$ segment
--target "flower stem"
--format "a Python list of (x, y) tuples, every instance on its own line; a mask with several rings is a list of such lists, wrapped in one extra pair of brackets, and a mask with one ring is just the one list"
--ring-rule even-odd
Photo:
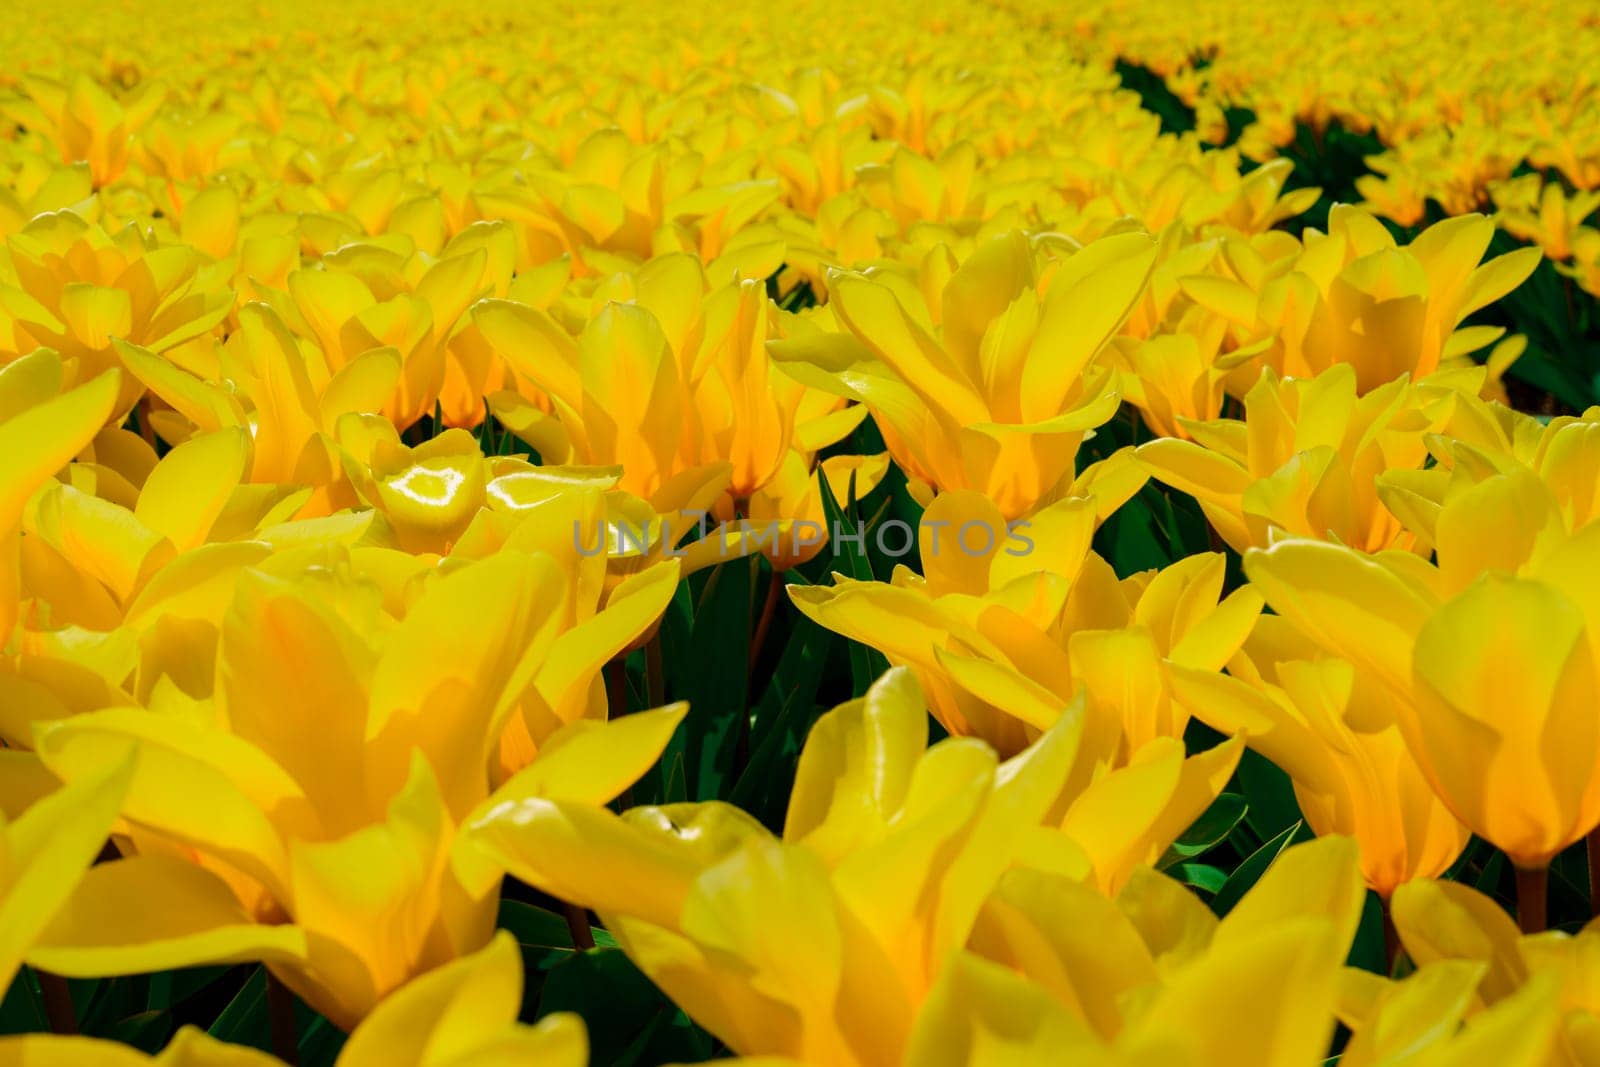
[(1600, 826), (1587, 834), (1586, 843), (1590, 889), (1590, 905), (1591, 917), (1600, 916)]
[(573, 945), (578, 951), (586, 951), (595, 947), (595, 943), (587, 910), (572, 903), (563, 901), (563, 910)]
[(628, 699), (625, 655), (619, 655), (608, 662), (604, 670), (607, 682), (608, 718), (616, 719), (628, 714)]
[(286, 1063), (292, 1065), (298, 1064), (298, 1044), (294, 995), (268, 967), (266, 971), (266, 995), (268, 1010), (270, 1035), (273, 1054)]
[(1385, 951), (1386, 973), (1392, 977), (1401, 949), (1401, 944), (1393, 918), (1390, 899), (1380, 896), (1380, 907)]
[(666, 704), (664, 668), (660, 628), (658, 627), (645, 646), (646, 681), (648, 693), (648, 708), (659, 708)]
[(747, 672), (752, 674), (758, 662), (776, 613), (776, 607), (783, 594), (783, 574), (775, 568), (771, 572), (767, 592), (751, 642)]
[(65, 978), (55, 974), (36, 969), (34, 972), (41, 992), (48, 1024), (52, 1033), (59, 1035), (75, 1035), (79, 1033), (74, 1006), (69, 986)]
[(1548, 865), (1532, 869), (1517, 866), (1515, 871), (1519, 929), (1525, 934), (1544, 932), (1547, 925)]

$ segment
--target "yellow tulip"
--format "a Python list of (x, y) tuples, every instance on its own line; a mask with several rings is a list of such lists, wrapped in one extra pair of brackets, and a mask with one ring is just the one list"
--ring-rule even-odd
[[(455, 241), (437, 261), (428, 262), (418, 255), (406, 260), (379, 246), (352, 244), (322, 258), (322, 269), (304, 269), (288, 274), (287, 285), (294, 302), (281, 310), (293, 310), (305, 323), (302, 335), (314, 338), (331, 373), (337, 374), (367, 352), (387, 348), (398, 355), (398, 374), (389, 382), (393, 392), (383, 397), (381, 410), (401, 431), (432, 411), (446, 384), (448, 342), (473, 301), (508, 281), (511, 267), (505, 248), (496, 250), (486, 237), (484, 241)], [(482, 415), (478, 396), (469, 401), (473, 415)]]
[(1259, 596), (1246, 588), (1220, 601), (1224, 561), (1217, 555), (1191, 557), (1163, 571), (1120, 581), (1089, 545), (1100, 518), (1140, 481), (1137, 473), (1109, 460), (1077, 495), (1050, 505), (1024, 521), (1009, 525), (995, 506), (971, 492), (947, 492), (926, 510), (919, 529), (923, 577), (900, 566), (889, 583), (856, 581), (835, 575), (835, 586), (791, 586), (789, 594), (800, 611), (823, 626), (882, 651), (892, 664), (910, 666), (927, 694), (935, 717), (953, 734), (982, 737), (1003, 754), (1016, 753), (1053, 722), (1080, 688), (1090, 696), (1089, 747), (1099, 756), (1120, 762), (1151, 739), (1181, 737), (1188, 715), (1173, 706), (1164, 680), (1167, 662), (1218, 671), (1243, 641), (1260, 607)]
[(1253, 280), (1203, 275), (1191, 279), (1184, 289), (1194, 300), (1235, 323), (1240, 345), (1269, 342), (1259, 360), (1285, 377), (1314, 377), (1334, 364), (1347, 363), (1355, 367), (1358, 392), (1366, 393), (1409, 373), (1417, 381), (1435, 372), (1447, 356), (1466, 354), (1492, 338), (1477, 328), (1457, 329), (1468, 315), (1510, 292), (1530, 275), (1541, 258), (1536, 248), (1519, 250), (1478, 265), (1493, 236), (1494, 222), (1480, 215), (1461, 215), (1435, 224), (1402, 247), (1377, 219), (1358, 208), (1337, 204), (1330, 213), (1327, 233), (1307, 229), (1302, 253), (1291, 262)]
[(872, 412), (889, 449), (925, 504), (934, 492), (970, 489), (987, 495), (1007, 519), (1018, 519), (1064, 495), (1073, 482), (1076, 452), (1086, 433), (1110, 419), (1118, 404), (1109, 369), (1094, 362), (1142, 292), (1154, 258), (1153, 242), (1141, 234), (1127, 234), (1091, 243), (1048, 270), (1025, 236), (1013, 234), (985, 242), (942, 286), (940, 317), (935, 321), (924, 298), (905, 277), (889, 272), (838, 275), (829, 283), (833, 312), (849, 333), (792, 337), (772, 345), (773, 355), (801, 381), (861, 402)]
[[(1439, 562), (1450, 589), (1461, 589), (1486, 567), (1515, 570), (1600, 516), (1600, 410), (1592, 408), (1581, 417), (1563, 416), (1545, 422), (1494, 403), (1463, 399), (1448, 434), (1427, 440), (1433, 464), (1423, 470), (1386, 472), (1378, 477), (1377, 492), (1390, 510), (1428, 542), (1439, 544)], [(1495, 514), (1502, 506), (1515, 509), (1513, 515)], [(1506, 528), (1508, 518), (1524, 532)]]
[(1356, 371), (1341, 364), (1308, 379), (1280, 378), (1268, 368), (1244, 399), (1244, 419), (1185, 423), (1190, 440), (1161, 439), (1139, 446), (1137, 456), (1155, 478), (1194, 497), (1220, 537), (1237, 551), (1266, 546), (1276, 537), (1288, 535), (1334, 540), (1365, 551), (1428, 546), (1387, 509), (1373, 481), (1393, 471), (1418, 471), (1429, 457), (1424, 435), (1441, 431), (1451, 419), (1459, 395), (1446, 387), (1398, 380), (1358, 396)]
[(624, 817), (546, 797), (503, 803), (484, 812), (467, 831), (479, 848), (522, 880), (597, 911), (633, 961), (701, 1024), (737, 1052), (840, 1064), (897, 1064), (905, 1060), (913, 1019), (952, 955), (961, 949), (988, 893), (1025, 845), (1061, 787), (1075, 748), (1071, 722), (1065, 719), (1024, 753), (1002, 765), (989, 747), (970, 739), (951, 739), (926, 750), (926, 714), (909, 674), (892, 670), (862, 698), (829, 712), (814, 726), (803, 752), (781, 839), (741, 811), (719, 802), (634, 809)]
[(17, 623), (20, 588), (20, 539), (25, 509), (30, 499), (97, 434), (114, 410), (119, 382), (117, 373), (107, 374), (60, 396), (63, 369), (57, 355), (40, 350), (0, 368), (0, 452), (8, 458), (0, 480), (0, 642), (9, 647)]
[[(604, 620), (572, 628), (547, 606), (564, 602), (562, 574), (550, 557), (509, 552), (457, 568), (429, 583), (398, 622), (386, 614), (380, 589), (324, 550), (241, 574), (215, 640), (214, 693), (154, 685), (152, 708), (109, 708), (40, 725), (37, 746), (44, 764), (68, 782), (92, 773), (123, 746), (138, 751), (138, 769), (123, 807), (135, 855), (94, 869), (37, 950), (42, 967), (68, 975), (96, 975), (260, 958), (308, 1003), (349, 1029), (387, 993), (416, 974), (480, 947), (492, 926), (498, 879), (456, 849), (456, 827), (489, 797), (507, 723), (520, 722), (524, 768), (499, 787), (506, 797), (552, 796), (597, 805), (618, 794), (653, 763), (682, 714), (682, 706), (604, 724), (580, 718), (599, 689), (594, 674), (628, 637)], [(206, 633), (199, 630), (189, 654), (207, 654)]]
[[(1535, 869), (1600, 823), (1600, 742), (1584, 696), (1596, 685), (1597, 635), (1594, 605), (1573, 595), (1585, 587), (1600, 537), (1600, 524), (1591, 524), (1560, 547), (1532, 561), (1523, 575), (1492, 569), (1454, 592), (1447, 583), (1450, 560), (1479, 562), (1443, 540), (1440, 569), (1384, 553), (1370, 559), (1341, 546), (1293, 540), (1246, 555), (1245, 570), (1276, 612), (1316, 642), (1387, 687), (1395, 720), (1407, 747), (1440, 799), (1463, 824), (1508, 853), (1521, 867)], [(1500, 539), (1521, 517), (1502, 512), (1502, 525), (1464, 532), (1502, 566), (1512, 544)], [(1502, 476), (1492, 490), (1512, 481)]]
[(1325, 654), (1276, 616), (1262, 616), (1252, 636), (1228, 664), (1229, 675), (1175, 668), (1172, 678), (1176, 698), (1198, 718), (1226, 734), (1239, 734), (1292, 778), (1298, 805), (1313, 832), (1351, 836), (1360, 848), (1362, 873), (1368, 885), (1387, 900), (1400, 885), (1414, 878), (1437, 878), (1458, 857), (1468, 842), (1468, 833), (1436, 796), (1402, 740), (1387, 694), (1362, 681), (1350, 663)]
[[(128, 342), (158, 353), (209, 332), (226, 316), (233, 303), (233, 292), (208, 267), (205, 257), (184, 245), (161, 246), (131, 227), (113, 235), (65, 210), (40, 216), (7, 240), (9, 270), (0, 271), (0, 362), (6, 362), (39, 346), (52, 348), (68, 360), (79, 360), (78, 380), (85, 380), (119, 365), (115, 342)], [(131, 376), (122, 379), (116, 411), (125, 413), (139, 396), (139, 380)]]
[[(1347, 975), (1342, 1016), (1355, 1033), (1346, 1054), (1357, 1064), (1389, 1063), (1404, 1050), (1425, 1055), (1421, 1062), (1496, 1062), (1536, 1064), (1587, 1064), (1600, 1046), (1600, 933), (1592, 924), (1574, 935), (1557, 931), (1523, 935), (1497, 903), (1467, 885), (1420, 879), (1401, 888), (1394, 897), (1394, 920), (1401, 942), (1418, 969), (1400, 982), (1356, 972)], [(1450, 1038), (1464, 1019), (1462, 1036)], [(1480, 1058), (1468, 1058), (1468, 1046)], [(1453, 1060), (1446, 1053), (1459, 1048)]]
[(1324, 1061), (1333, 1035), (1340, 969), (1360, 916), (1362, 893), (1353, 846), (1333, 837), (1287, 850), (1220, 922), (1184, 888), (1147, 869), (1112, 902), (1058, 875), (1012, 870), (986, 902), (972, 940), (972, 953), (955, 959), (918, 1020), (908, 1063), (974, 1065), (991, 1062), (1040, 1062), (1068, 1054), (1073, 1062), (1128, 1066), (1149, 1064), (1315, 1064)]
[(1531, 174), (1489, 186), (1489, 193), (1499, 211), (1495, 218), (1500, 228), (1519, 239), (1537, 244), (1550, 259), (1561, 262), (1571, 259), (1574, 252), (1572, 239), (1584, 221), (1600, 207), (1600, 191), (1578, 191), (1570, 196), (1560, 183), (1545, 184), (1540, 175)]
[(759, 283), (748, 280), (712, 288), (705, 268), (693, 256), (677, 254), (655, 257), (636, 271), (603, 280), (592, 299), (600, 305), (576, 338), (541, 308), (513, 301), (484, 301), (473, 310), (474, 323), (496, 352), (553, 407), (551, 416), (529, 409), (526, 394), (496, 393), (490, 407), (548, 461), (622, 467), (621, 487), (667, 510), (660, 494), (677, 495), (720, 478), (731, 501), (740, 505), (777, 478), (791, 449), (808, 455), (848, 434), (865, 412), (836, 412), (841, 403), (809, 390), (773, 366), (764, 344), (774, 331), (767, 297)]
[[(1114, 904), (1062, 877), (1013, 870), (985, 904), (971, 950), (953, 956), (916, 1018), (904, 1063), (958, 1067), (1057, 1060), (1120, 1067), (1172, 1062), (1199, 1064), (1312, 1064), (1322, 1062), (1332, 1036), (1338, 964), (1359, 916), (1359, 886), (1350, 852), (1336, 841), (1292, 849), (1273, 866), (1228, 919), (1220, 922), (1178, 885), (1150, 872)], [(801, 1063), (787, 1057), (743, 1057), (734, 1062), (762, 1067)], [(1305, 881), (1316, 876), (1325, 892), (1314, 902), (1305, 900)], [(1462, 1039), (1464, 1047), (1499, 1047)]]

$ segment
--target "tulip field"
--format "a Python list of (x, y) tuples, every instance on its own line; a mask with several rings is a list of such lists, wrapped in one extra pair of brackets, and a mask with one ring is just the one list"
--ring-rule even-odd
[(1588, 0), (1081, 0), (796, 0), (784, 5), (361, 0), (192, 5), (174, 0), (16, 0), (0, 28), (0, 1067), (475, 1067), (741, 1063), (830, 1067), (1600, 1067), (1600, 8)]

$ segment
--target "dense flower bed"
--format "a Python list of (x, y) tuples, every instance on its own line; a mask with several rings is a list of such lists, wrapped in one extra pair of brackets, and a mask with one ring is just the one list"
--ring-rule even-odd
[(593, 3), (191, 5), (67, 0), (0, 21), (0, 1035), (0, 1064), (662, 1064), (718, 1059), (869, 1067), (1029, 1063), (1284, 1065), (1600, 1064), (1600, 415), (1599, 16), (1579, 2), (1084, 4), (802, 0), (783, 9)]

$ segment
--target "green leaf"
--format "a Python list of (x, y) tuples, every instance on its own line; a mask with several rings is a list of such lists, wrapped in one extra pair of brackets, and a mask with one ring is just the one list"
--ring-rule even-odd
[(629, 1067), (667, 1063), (697, 1063), (711, 1059), (717, 1051), (716, 1041), (691, 1021), (686, 1014), (679, 1010), (674, 1012), (658, 1011), (642, 1033), (615, 1059), (615, 1067)]
[(539, 999), (539, 1017), (560, 1011), (574, 1012), (584, 1018), (591, 1044), (591, 1063), (598, 1065), (618, 1062), (626, 1051), (645, 1034), (658, 1015), (675, 1013), (678, 1009), (616, 948), (598, 948), (571, 956), (550, 971)]
[(829, 657), (834, 634), (802, 616), (797, 623), (767, 692), (756, 712), (751, 760), (731, 792), (729, 801), (755, 816), (776, 833), (780, 833), (801, 747), (817, 716), (816, 697)]
[(1228, 877), (1228, 873), (1217, 867), (1206, 864), (1182, 862), (1174, 865), (1165, 871), (1167, 875), (1185, 885), (1192, 887), (1208, 894), (1215, 894), (1223, 887)]
[[(851, 665), (852, 691), (855, 698), (864, 695), (873, 682), (888, 669), (888, 662), (881, 653), (851, 640), (848, 644)], [(865, 530), (855, 505), (855, 479), (851, 475), (848, 507), (841, 508), (834, 496), (826, 478), (818, 478), (827, 528), (831, 533), (841, 529), (853, 533)], [(834, 569), (858, 580), (869, 581), (875, 578), (863, 544), (858, 545), (853, 538), (833, 538)]]
[(96, 1035), (128, 1045), (150, 1054), (158, 1052), (165, 1044), (175, 1029), (171, 1013), (167, 1011), (144, 1011), (122, 1019), (108, 1030)]
[(297, 1002), (296, 1018), (297, 1022), (297, 1045), (300, 1067), (332, 1067), (347, 1041), (347, 1036), (327, 1019), (302, 1003)]
[(163, 1010), (183, 1002), (223, 978), (232, 968), (225, 966), (211, 966), (178, 969), (155, 973), (150, 976), (146, 1005), (149, 1010)]
[(1261, 840), (1268, 840), (1302, 819), (1291, 781), (1283, 771), (1255, 751), (1247, 749), (1242, 755), (1237, 772), (1237, 783), (1248, 805), (1244, 821)]
[(0, 1003), (0, 1035), (5, 1035), (38, 1032), (49, 1029), (41, 997), (31, 969), (25, 967), (20, 969)]
[(759, 560), (736, 559), (717, 565), (705, 587), (692, 626), (688, 662), (696, 668), (688, 680), (686, 696), (691, 705), (682, 726), (684, 766), (691, 800), (719, 800), (731, 782), (743, 718), (747, 722), (747, 670), (751, 632), (752, 565)]
[(1209, 808), (1174, 842), (1158, 865), (1162, 869), (1202, 855), (1221, 844), (1245, 816), (1248, 806), (1242, 794), (1224, 792), (1218, 796)]
[(1225, 916), (1256, 883), (1271, 864), (1291, 844), (1310, 839), (1314, 836), (1302, 822), (1296, 822), (1268, 841), (1243, 861), (1217, 890), (1211, 902), (1212, 910), (1220, 917)]
[(258, 966), (208, 1030), (210, 1035), (228, 1043), (245, 1045), (263, 1050), (270, 1050), (270, 1030), (266, 999), (266, 973), (263, 967)]

